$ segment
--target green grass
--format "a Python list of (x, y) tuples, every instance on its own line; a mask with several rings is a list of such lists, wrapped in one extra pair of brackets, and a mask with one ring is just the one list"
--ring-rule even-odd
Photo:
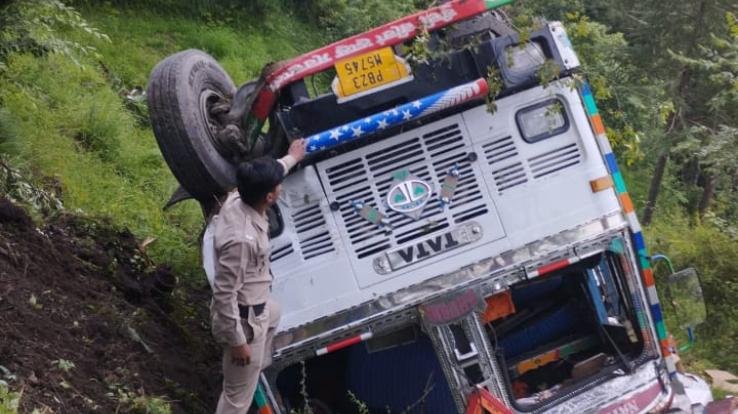
[(267, 16), (236, 16), (227, 24), (220, 24), (207, 18), (199, 19), (183, 16), (162, 16), (159, 11), (136, 8), (132, 9), (121, 9), (103, 6), (82, 11), (84, 16), (111, 38), (111, 42), (99, 41), (95, 43), (105, 63), (129, 86), (145, 86), (149, 73), (156, 63), (168, 55), (189, 48), (201, 49), (213, 55), (224, 67), (237, 85), (258, 76), (264, 64), (288, 58), (321, 45), (322, 39), (320, 31), (300, 21), (287, 10)]
[(320, 44), (320, 33), (286, 13), (278, 13), (268, 17), (235, 17), (227, 24), (178, 16), (164, 16), (148, 9), (116, 9), (108, 5), (80, 10), (88, 22), (110, 37), (110, 41), (92, 38), (83, 32), (63, 33), (70, 40), (94, 45), (99, 53), (81, 57), (81, 66), (65, 55), (34, 56), (30, 54), (12, 54), (6, 61), (6, 69), (0, 73), (0, 152), (10, 155), (11, 163), (32, 175), (37, 182), (55, 181), (61, 185), (63, 205), (69, 210), (110, 218), (116, 224), (128, 227), (140, 238), (156, 237), (148, 251), (156, 261), (170, 263), (178, 273), (190, 280), (201, 275), (197, 240), (202, 224), (202, 216), (196, 203), (189, 201), (163, 213), (161, 208), (178, 185), (162, 159), (150, 127), (141, 124), (119, 96), (119, 89), (136, 86), (145, 87), (149, 74), (156, 63), (167, 56), (183, 49), (196, 48), (206, 50), (220, 60), (237, 85), (257, 76), (265, 63), (286, 58)]

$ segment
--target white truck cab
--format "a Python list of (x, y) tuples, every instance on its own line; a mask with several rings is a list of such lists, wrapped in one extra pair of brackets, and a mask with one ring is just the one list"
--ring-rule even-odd
[[(309, 157), (284, 180), (282, 197), (271, 213), (273, 293), (284, 311), (275, 341), (274, 363), (265, 374), (255, 402), (260, 408), (285, 413), (307, 406), (318, 412), (357, 412), (357, 400), (372, 412), (482, 413), (487, 412), (651, 412), (691, 405), (686, 391), (704, 387), (703, 381), (677, 373), (675, 351), (667, 335), (643, 235), (589, 87), (577, 72), (579, 61), (560, 22), (547, 23), (523, 42), (494, 9), (510, 1), (466, 0), (447, 3), (338, 42), (266, 70), (259, 81), (234, 89), (199, 92), (213, 147), (230, 163), (258, 153), (278, 155), (293, 138), (306, 137)], [(209, 196), (232, 185), (232, 167), (201, 155), (203, 175), (195, 179), (165, 153), (173, 138), (160, 131), (157, 136), (174, 173), (187, 191), (207, 206)], [(442, 58), (409, 65), (400, 45), (422, 29), (452, 45), (474, 40), (475, 47), (454, 47)], [(336, 71), (332, 91), (318, 97), (308, 94), (304, 78), (326, 70)], [(544, 85), (537, 73), (547, 63), (560, 69), (555, 81)], [(192, 66), (193, 79), (213, 61)], [(206, 269), (212, 254), (205, 236)], [(484, 99), (494, 99), (495, 111), (490, 111)], [(248, 155), (240, 154), (232, 148), (250, 148)], [(183, 128), (184, 138), (197, 143)]]

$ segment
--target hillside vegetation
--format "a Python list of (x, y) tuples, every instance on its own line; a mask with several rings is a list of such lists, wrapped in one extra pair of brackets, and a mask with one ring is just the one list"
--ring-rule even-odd
[[(194, 202), (183, 203), (165, 212), (162, 207), (177, 186), (158, 150), (150, 127), (142, 93), (153, 65), (168, 55), (187, 48), (203, 49), (218, 59), (238, 85), (258, 75), (264, 63), (283, 59), (426, 5), (430, 1), (370, 0), (257, 0), (253, 1), (219, 0), (111, 1), (16, 0), (0, 2), (0, 193), (32, 208), (37, 220), (56, 216), (62, 211), (110, 220), (115, 226), (129, 228), (155, 262), (171, 265), (186, 289), (203, 286), (197, 243), (203, 216)], [(642, 221), (651, 251), (670, 255), (677, 268), (694, 266), (701, 272), (708, 309), (708, 321), (697, 330), (697, 347), (684, 357), (693, 369), (716, 367), (738, 371), (738, 357), (732, 350), (738, 341), (738, 311), (733, 307), (738, 293), (738, 101), (738, 5), (728, 0), (642, 2), (634, 0), (609, 1), (522, 0), (505, 10), (523, 33), (537, 24), (537, 15), (564, 21), (583, 62)], [(683, 337), (666, 308), (670, 330)], [(657, 278), (662, 281), (668, 272), (658, 267)]]

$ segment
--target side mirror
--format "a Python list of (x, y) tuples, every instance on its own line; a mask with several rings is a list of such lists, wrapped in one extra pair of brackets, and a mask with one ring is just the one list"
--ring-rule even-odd
[(672, 274), (667, 279), (667, 297), (676, 314), (679, 325), (681, 328), (690, 330), (696, 326), (704, 322), (706, 318), (706, 309), (702, 289), (697, 271), (693, 268), (688, 268)]
[(665, 291), (665, 298), (664, 305), (666, 309), (670, 309), (675, 316), (680, 328), (685, 329), (688, 336), (688, 343), (679, 347), (679, 352), (685, 352), (692, 348), (695, 340), (694, 335), (694, 327), (704, 322), (706, 318), (706, 308), (703, 296), (702, 288), (698, 273), (694, 268), (688, 268), (675, 273), (672, 264), (669, 258), (663, 255), (656, 254), (651, 257), (652, 262), (665, 261), (671, 273), (663, 287)]

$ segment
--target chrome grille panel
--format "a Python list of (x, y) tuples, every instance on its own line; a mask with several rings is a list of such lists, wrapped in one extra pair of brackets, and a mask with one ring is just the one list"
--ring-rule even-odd
[[(386, 140), (322, 162), (316, 166), (330, 201), (336, 201), (340, 207), (334, 216), (339, 227), (344, 229), (343, 235), (348, 252), (358, 272), (372, 269), (371, 259), (379, 253), (423, 238), (432, 233), (455, 227), (461, 223), (494, 211), (491, 200), (486, 192), (479, 168), (467, 160), (471, 145), (460, 117), (451, 117)], [(413, 175), (430, 184), (434, 188), (432, 198), (425, 206), (420, 217), (416, 220), (388, 208), (384, 200), (394, 183), (393, 172), (406, 169)], [(441, 184), (454, 165), (460, 170), (459, 180), (451, 204), (442, 209), (438, 195)], [(375, 208), (385, 215), (390, 228), (381, 228), (358, 215), (351, 202), (360, 201)]]

